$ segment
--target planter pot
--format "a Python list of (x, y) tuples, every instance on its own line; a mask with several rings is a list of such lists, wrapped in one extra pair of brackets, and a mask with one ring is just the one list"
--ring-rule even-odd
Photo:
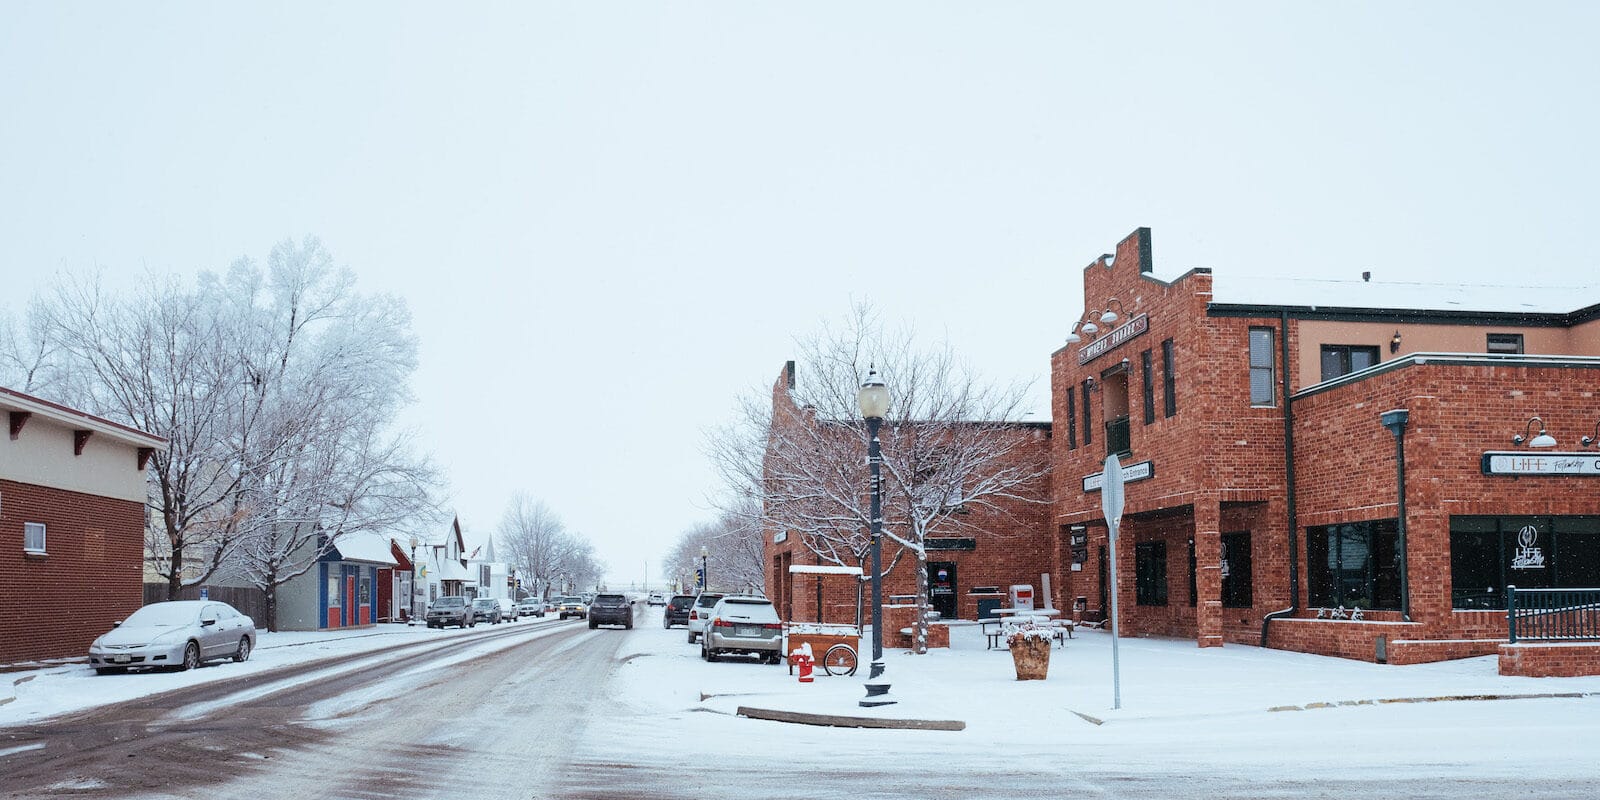
[(1008, 642), (1016, 670), (1017, 680), (1042, 680), (1046, 678), (1050, 659), (1051, 643), (1048, 638), (1026, 637), (1019, 636)]

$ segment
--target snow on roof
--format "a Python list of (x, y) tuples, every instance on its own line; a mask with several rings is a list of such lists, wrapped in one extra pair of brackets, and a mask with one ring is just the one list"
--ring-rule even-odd
[(398, 564), (391, 551), (389, 538), (378, 534), (368, 533), (353, 533), (338, 538), (333, 545), (343, 560), (392, 565)]
[(1229, 305), (1301, 306), (1331, 308), (1549, 314), (1567, 314), (1600, 303), (1600, 285), (1548, 286), (1528, 286), (1514, 283), (1492, 284), (1435, 283), (1346, 279), (1240, 275), (1218, 272), (1213, 274), (1213, 302)]
[(807, 565), (791, 565), (788, 570), (790, 574), (827, 574), (854, 575), (858, 576), (862, 574), (862, 569), (858, 567), (842, 566)]

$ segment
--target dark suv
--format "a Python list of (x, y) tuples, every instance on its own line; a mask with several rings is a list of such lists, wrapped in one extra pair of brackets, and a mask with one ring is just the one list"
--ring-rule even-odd
[(664, 610), (663, 627), (669, 629), (675, 625), (687, 625), (690, 609), (696, 600), (694, 595), (681, 594), (672, 596)]
[(630, 630), (633, 626), (633, 611), (631, 602), (623, 594), (597, 594), (588, 609), (588, 625), (592, 630), (601, 624), (621, 625)]

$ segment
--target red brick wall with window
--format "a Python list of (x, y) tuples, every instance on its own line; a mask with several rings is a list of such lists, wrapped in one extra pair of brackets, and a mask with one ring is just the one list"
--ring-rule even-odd
[[(0, 481), (0, 664), (51, 658), (86, 656), (89, 643), (142, 605), (143, 504), (9, 481)], [(24, 554), (22, 529), (27, 522), (46, 524), (46, 555)]]

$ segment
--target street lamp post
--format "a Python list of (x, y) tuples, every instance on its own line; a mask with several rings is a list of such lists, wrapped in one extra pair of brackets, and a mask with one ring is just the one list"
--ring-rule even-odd
[(889, 395), (886, 385), (873, 368), (869, 368), (869, 374), (858, 392), (858, 407), (867, 425), (868, 438), (868, 461), (870, 469), (871, 491), (870, 513), (871, 541), (872, 638), (873, 654), (868, 680), (865, 685), (867, 696), (858, 702), (861, 707), (872, 707), (891, 704), (896, 701), (888, 697), (889, 682), (881, 680), (885, 670), (882, 641), (881, 543), (882, 533), (881, 447), (879, 437), (880, 427), (889, 405)]
[(418, 616), (417, 606), (418, 588), (418, 568), (416, 560), (416, 551), (418, 543), (418, 538), (415, 534), (409, 537), (412, 574), (409, 586), (409, 595), (407, 599), (408, 617), (408, 625), (414, 625)]
[(708, 556), (708, 547), (702, 544), (701, 551), (702, 564), (701, 573), (701, 591), (707, 591), (709, 587)]

